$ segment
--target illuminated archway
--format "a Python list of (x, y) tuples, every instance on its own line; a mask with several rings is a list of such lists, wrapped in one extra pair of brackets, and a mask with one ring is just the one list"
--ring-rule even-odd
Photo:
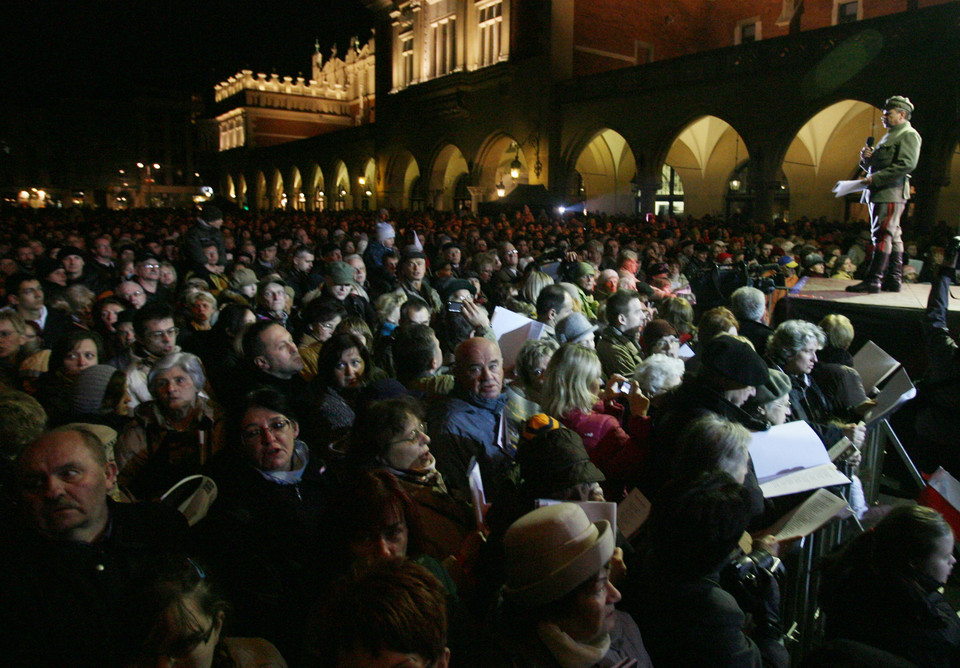
[(308, 174), (308, 181), (310, 188), (306, 190), (308, 209), (316, 211), (322, 211), (326, 208), (327, 194), (325, 191), (325, 183), (322, 171), (318, 164), (314, 163), (309, 167)]
[(306, 208), (305, 201), (306, 199), (303, 193), (302, 182), (300, 170), (294, 165), (290, 170), (288, 197), (287, 208), (293, 210), (303, 210)]
[(446, 211), (453, 210), (456, 185), (462, 174), (469, 174), (467, 163), (461, 151), (455, 146), (451, 144), (445, 144), (437, 153), (431, 168), (427, 195), (429, 201), (436, 209)]
[(868, 136), (874, 136), (878, 141), (885, 131), (880, 122), (879, 109), (858, 100), (843, 100), (821, 110), (802, 126), (789, 146), (782, 165), (783, 171), (788, 179), (795, 201), (802, 204), (802, 209), (791, 211), (791, 217), (807, 216), (813, 218), (823, 216), (836, 220), (868, 218), (866, 205), (860, 205), (858, 196), (842, 199), (835, 198), (831, 191), (836, 181), (859, 177), (858, 163), (860, 150)]
[(333, 205), (334, 210), (341, 211), (352, 207), (351, 194), (352, 191), (349, 173), (345, 164), (342, 160), (338, 160), (334, 163), (333, 172), (333, 177), (331, 181), (333, 185), (332, 192), (328, 194), (328, 199)]
[[(514, 190), (519, 183), (537, 182), (534, 170), (529, 169), (524, 149), (518, 146), (513, 137), (503, 132), (495, 132), (484, 141), (478, 154), (478, 186), (482, 189), (484, 202), (498, 199), (497, 191), (501, 185), (505, 195)], [(520, 164), (516, 178), (512, 177), (511, 169), (515, 160)]]
[(359, 199), (359, 205), (362, 210), (369, 210), (377, 208), (376, 174), (375, 161), (371, 158), (366, 161), (362, 166), (357, 181), (357, 192)]
[[(664, 162), (680, 177), (684, 191), (683, 203), (684, 213), (697, 217), (722, 211), (726, 207), (732, 178), (749, 159), (749, 154), (743, 141), (737, 132), (729, 123), (715, 116), (702, 116), (687, 124), (678, 134), (670, 146)], [(732, 210), (739, 210), (743, 205), (743, 201), (735, 201)], [(734, 201), (741, 197), (737, 188), (733, 194)]]
[[(414, 156), (407, 150), (401, 149), (391, 159), (388, 167), (384, 194), (387, 202), (404, 209), (414, 209), (414, 200), (412, 186), (420, 178), (420, 169)], [(423, 207), (422, 192), (419, 198), (419, 207)]]
[(604, 129), (596, 134), (585, 147), (577, 158), (574, 169), (579, 176), (585, 208), (590, 211), (601, 211), (611, 213), (636, 213), (637, 206), (633, 182), (636, 176), (636, 162), (632, 150), (622, 135), (612, 129)]
[(239, 206), (244, 209), (248, 208), (247, 197), (247, 185), (245, 176), (242, 172), (237, 175), (235, 180), (236, 186), (236, 201)]
[(286, 194), (284, 191), (284, 185), (281, 173), (279, 169), (274, 169), (271, 179), (270, 186), (268, 192), (268, 204), (271, 209), (281, 209), (285, 207), (286, 203)]
[(237, 198), (236, 188), (232, 177), (228, 172), (224, 176), (223, 192), (227, 198), (235, 202)]

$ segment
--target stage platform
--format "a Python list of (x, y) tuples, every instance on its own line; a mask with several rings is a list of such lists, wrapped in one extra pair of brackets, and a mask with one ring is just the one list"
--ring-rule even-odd
[[(817, 322), (830, 313), (846, 315), (854, 325), (856, 335), (850, 350), (855, 353), (868, 338), (900, 361), (913, 379), (921, 377), (926, 366), (926, 359), (924, 355), (921, 324), (931, 286), (927, 284), (904, 284), (900, 293), (861, 294), (844, 292), (846, 287), (857, 282), (839, 279), (805, 278), (784, 296), (775, 295), (776, 302), (771, 325), (775, 326), (784, 320), (796, 318)], [(960, 286), (952, 286), (947, 325), (955, 336), (960, 334)]]

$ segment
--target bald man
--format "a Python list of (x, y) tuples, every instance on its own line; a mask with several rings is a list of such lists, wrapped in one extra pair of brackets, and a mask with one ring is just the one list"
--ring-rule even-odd
[(515, 467), (505, 414), (506, 396), (503, 392), (503, 359), (498, 344), (488, 339), (476, 337), (465, 340), (456, 348), (454, 365), (455, 389), (447, 397), (430, 406), (431, 445), (437, 459), (437, 467), (445, 477), (448, 487), (466, 493), (469, 489), (467, 476), (471, 459), (475, 457), (479, 465), (488, 501), (493, 502), (501, 493), (505, 485), (511, 484)]

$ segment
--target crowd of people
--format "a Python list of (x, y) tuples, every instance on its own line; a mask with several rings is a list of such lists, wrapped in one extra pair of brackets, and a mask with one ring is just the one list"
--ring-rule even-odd
[[(837, 314), (815, 323), (791, 319), (771, 327), (772, 301), (804, 276), (853, 279), (872, 253), (867, 230), (822, 220), (762, 224), (736, 220), (534, 215), (528, 208), (494, 218), (416, 211), (247, 213), (206, 204), (199, 211), (4, 210), (0, 238), (4, 307), (0, 312), (0, 510), (4, 519), (0, 656), (16, 666), (144, 666), (166, 661), (195, 666), (789, 666), (777, 574), (760, 567), (751, 587), (731, 580), (731, 565), (790, 554), (767, 530), (784, 509), (763, 497), (749, 453), (750, 433), (793, 420), (806, 420), (828, 448), (844, 437), (862, 446), (869, 400), (851, 363), (852, 324)], [(919, 507), (895, 510), (828, 564), (823, 608), (830, 656), (866, 656), (879, 665), (960, 666), (960, 624), (939, 592), (955, 561), (950, 529), (936, 512)], [(960, 356), (945, 323), (959, 240), (942, 225), (905, 243), (901, 280), (933, 283), (924, 329), (935, 367), (914, 426), (934, 454), (956, 434)], [(607, 520), (591, 520), (577, 502), (621, 502), (636, 488), (652, 502), (651, 515), (638, 533), (626, 537)], [(527, 317), (538, 335), (511, 351), (501, 347), (492, 325), (503, 309)], [(192, 476), (205, 476), (182, 505), (174, 487)], [(867, 506), (851, 494), (853, 512), (862, 516)]]

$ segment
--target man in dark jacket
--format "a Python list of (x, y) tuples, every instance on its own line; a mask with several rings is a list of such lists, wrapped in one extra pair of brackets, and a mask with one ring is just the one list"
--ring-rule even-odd
[(182, 549), (187, 525), (185, 518), (171, 508), (154, 503), (116, 504), (107, 498), (116, 481), (116, 464), (107, 461), (105, 450), (97, 436), (81, 427), (71, 426), (51, 430), (26, 447), (17, 460), (24, 523), (7, 532), (0, 550), (4, 565), (0, 580), (5, 602), (0, 608), (0, 653), (8, 666), (126, 666), (128, 634), (124, 634), (126, 599), (139, 578), (154, 573), (164, 554)]
[(188, 230), (184, 237), (183, 254), (188, 270), (199, 271), (203, 270), (208, 261), (203, 252), (203, 247), (211, 242), (216, 244), (220, 261), (224, 263), (226, 256), (226, 250), (222, 233), (220, 229), (223, 224), (223, 215), (219, 208), (208, 204), (203, 207), (195, 225)]
[(508, 483), (515, 467), (504, 411), (507, 396), (503, 393), (503, 360), (498, 344), (486, 338), (469, 338), (456, 348), (454, 372), (456, 384), (449, 397), (431, 407), (429, 418), (431, 430), (432, 447), (436, 454), (437, 466), (450, 488), (465, 495), (469, 493), (468, 474), (470, 460), (475, 457), (479, 465), (488, 501), (493, 502)]

